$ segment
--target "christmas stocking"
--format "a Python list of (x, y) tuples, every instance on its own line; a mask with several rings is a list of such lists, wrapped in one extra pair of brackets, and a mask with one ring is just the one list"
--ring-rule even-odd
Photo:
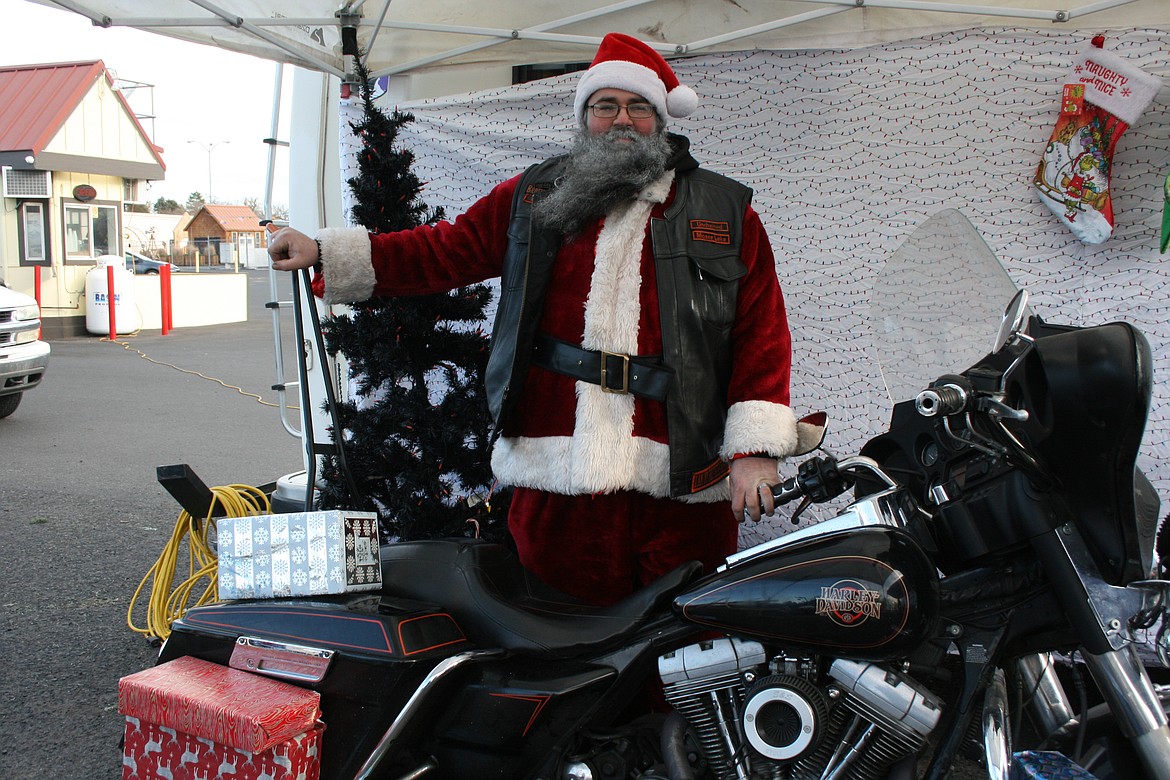
[(1160, 247), (1160, 252), (1165, 253), (1170, 242), (1170, 174), (1168, 174), (1163, 186), (1164, 200)]
[(1099, 36), (1093, 39), (1094, 47), (1080, 58), (1064, 84), (1059, 117), (1036, 173), (1034, 183), (1044, 203), (1086, 244), (1100, 244), (1112, 233), (1114, 219), (1109, 187), (1113, 151), (1118, 140), (1128, 127), (1139, 118), (1161, 86), (1160, 79), (1144, 73), (1115, 54), (1101, 49), (1103, 39)]

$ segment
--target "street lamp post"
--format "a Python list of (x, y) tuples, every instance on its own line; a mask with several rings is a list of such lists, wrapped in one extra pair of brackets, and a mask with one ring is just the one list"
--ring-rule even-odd
[(226, 140), (205, 144), (201, 142), (188, 140), (187, 143), (198, 145), (206, 151), (208, 156), (208, 190), (206, 198), (206, 202), (210, 203), (212, 199), (212, 151), (218, 146), (231, 142)]

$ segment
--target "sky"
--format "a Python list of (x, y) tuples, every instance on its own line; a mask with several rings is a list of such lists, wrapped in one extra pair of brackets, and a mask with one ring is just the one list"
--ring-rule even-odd
[[(127, 28), (99, 28), (75, 13), (48, 8), (25, 0), (0, 0), (0, 19), (4, 19), (5, 35), (0, 51), (0, 66), (101, 59), (116, 78), (151, 84), (153, 89), (140, 88), (124, 94), (135, 113), (152, 115), (155, 119), (141, 119), (144, 129), (163, 150), (162, 155), (166, 168), (165, 180), (149, 184), (143, 199), (153, 202), (163, 196), (183, 203), (194, 190), (223, 203), (241, 203), (245, 197), (254, 197), (263, 206), (269, 148), (262, 140), (271, 136), (275, 62)], [(287, 153), (281, 148), (274, 183), (273, 204), (288, 204)], [(292, 66), (284, 67), (284, 103), (290, 103)], [(284, 117), (277, 138), (288, 141), (288, 124)]]

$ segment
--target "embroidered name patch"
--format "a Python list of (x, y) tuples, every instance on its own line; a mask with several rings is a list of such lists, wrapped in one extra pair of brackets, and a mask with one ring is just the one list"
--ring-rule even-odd
[(729, 223), (709, 220), (694, 219), (689, 221), (692, 240), (723, 245), (729, 245), (731, 241)]
[(548, 185), (536, 184), (528, 184), (522, 198), (522, 202), (529, 204), (533, 203), (537, 195), (546, 192), (551, 189)]

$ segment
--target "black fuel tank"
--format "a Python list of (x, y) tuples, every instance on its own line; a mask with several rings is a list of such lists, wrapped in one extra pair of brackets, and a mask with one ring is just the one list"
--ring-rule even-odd
[(923, 550), (906, 532), (896, 528), (864, 528), (830, 533), (750, 557), (705, 580), (675, 599), (674, 606), (687, 620), (746, 638), (782, 645), (787, 649), (820, 652), (831, 649), (854, 658), (880, 660), (905, 656), (929, 633), (938, 614), (938, 573)]

